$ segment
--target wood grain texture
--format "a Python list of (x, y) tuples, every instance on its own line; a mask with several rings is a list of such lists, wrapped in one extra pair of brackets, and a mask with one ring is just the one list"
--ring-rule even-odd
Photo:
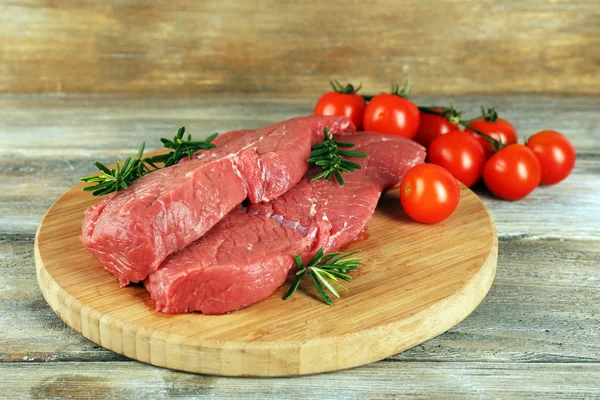
[[(351, 399), (442, 398), (446, 399), (551, 398), (568, 399), (595, 398), (600, 390), (600, 373), (596, 364), (574, 363), (569, 365), (536, 363), (523, 364), (491, 362), (487, 363), (469, 362), (443, 364), (427, 362), (397, 362), (385, 361), (360, 368), (334, 373), (292, 378), (265, 378), (259, 379), (204, 376), (154, 368), (150, 375), (147, 366), (136, 362), (72, 363), (72, 370), (65, 370), (63, 364), (22, 364), (14, 367), (9, 364), (0, 365), (0, 374), (14, 391), (6, 393), (8, 399), (32, 398), (37, 399), (59, 398), (64, 399), (114, 398), (135, 399), (149, 399), (173, 397), (222, 399), (243, 398), (262, 400), (266, 398), (285, 399)], [(144, 385), (135, 384), (144, 381)]]
[(0, 93), (111, 93), (196, 94), (222, 92), (317, 93), (324, 91), (330, 78), (361, 82), (372, 92), (387, 90), (391, 79), (411, 79), (419, 93), (600, 93), (600, 9), (596, 0), (558, 1), (483, 0), (403, 1), (376, 0), (368, 4), (355, 0), (281, 2), (276, 0), (216, 1), (167, 1), (115, 0), (100, 2), (89, 0), (5, 0), (0, 3)]
[(498, 251), (496, 230), (486, 208), (470, 190), (462, 185), (460, 205), (450, 218), (436, 225), (425, 225), (414, 222), (400, 210), (394, 193), (385, 194), (367, 227), (369, 238), (349, 244), (347, 251), (359, 249), (365, 265), (357, 271), (350, 292), (337, 299), (335, 308), (318, 302), (318, 295), (312, 286), (304, 282), (292, 300), (282, 301), (288, 285), (279, 288), (271, 297), (242, 310), (220, 316), (193, 314), (168, 315), (154, 311), (153, 302), (142, 286), (120, 288), (116, 279), (106, 271), (80, 243), (81, 225), (84, 211), (99, 200), (81, 190), (86, 184), (78, 184), (65, 193), (46, 213), (36, 234), (35, 255), (38, 282), (45, 299), (59, 317), (75, 330), (96, 343), (125, 356), (158, 366), (199, 373), (232, 376), (295, 376), (352, 368), (385, 358), (437, 336), (460, 322), (482, 302), (494, 279)]
[(598, 369), (600, 354), (600, 230), (600, 99), (596, 96), (436, 96), (416, 98), (421, 105), (453, 101), (462, 109), (475, 112), (478, 104), (497, 105), (505, 117), (515, 124), (522, 138), (546, 127), (565, 132), (577, 147), (578, 159), (574, 173), (562, 184), (534, 191), (527, 199), (527, 206), (489, 198), (483, 189), (476, 189), (497, 223), (500, 238), (497, 275), (489, 295), (469, 317), (448, 332), (384, 361), (347, 371), (298, 378), (250, 379), (217, 378), (169, 371), (130, 361), (85, 339), (64, 324), (46, 304), (36, 284), (33, 246), (34, 232), (46, 209), (82, 175), (93, 171), (92, 160), (110, 162), (133, 153), (140, 141), (154, 142), (160, 135), (171, 134), (182, 123), (196, 133), (218, 131), (238, 126), (257, 127), (283, 118), (310, 113), (315, 98), (260, 96), (205, 96), (192, 98), (73, 95), (30, 96), (0, 95), (0, 311), (0, 383), (4, 395), (18, 398), (79, 397), (105, 393), (128, 398), (149, 398), (168, 395), (191, 397), (312, 398), (334, 398), (338, 390), (348, 398), (448, 397), (461, 398), (551, 397), (570, 398), (593, 398), (598, 391)]

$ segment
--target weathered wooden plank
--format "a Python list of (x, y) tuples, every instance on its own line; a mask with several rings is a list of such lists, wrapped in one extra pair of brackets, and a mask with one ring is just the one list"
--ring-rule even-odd
[[(185, 125), (200, 136), (216, 131), (224, 131), (243, 127), (253, 128), (294, 116), (310, 114), (313, 101), (307, 97), (232, 96), (221, 95), (187, 98), (163, 98), (119, 96), (5, 96), (0, 96), (0, 232), (33, 234), (44, 212), (57, 197), (84, 175), (93, 170), (92, 161), (110, 162), (134, 153), (140, 142), (147, 141), (148, 147), (157, 146), (159, 137), (173, 134), (179, 125)], [(600, 210), (597, 206), (600, 196), (600, 157), (600, 100), (596, 97), (512, 96), (466, 96), (454, 98), (459, 108), (476, 113), (478, 103), (497, 105), (506, 118), (514, 122), (522, 137), (530, 135), (543, 128), (552, 128), (562, 131), (572, 139), (579, 152), (579, 158), (574, 174), (560, 185), (538, 189), (530, 197), (518, 202), (507, 202), (489, 197), (484, 189), (476, 189), (492, 212), (501, 236), (519, 235), (523, 236), (597, 238), (599, 233), (594, 219), (600, 219)], [(452, 99), (437, 97), (417, 97), (420, 104), (447, 103)]]
[[(600, 362), (600, 315), (597, 310), (600, 299), (600, 241), (574, 241), (512, 239), (501, 241), (496, 279), (488, 296), (475, 312), (449, 332), (392, 358), (398, 360), (451, 362), (455, 361), (516, 362)], [(0, 240), (0, 312), (0, 324), (3, 328), (0, 338), (0, 362), (81, 361), (124, 360), (120, 356), (99, 347), (80, 336), (59, 320), (43, 299), (36, 284), (31, 238), (10, 236)]]
[(192, 2), (112, 0), (107, 2), (75, 1), (9, 0), (0, 5), (0, 92), (24, 93), (49, 92), (157, 93), (256, 92), (287, 93), (293, 92), (316, 93), (325, 89), (329, 78), (351, 79), (375, 90), (387, 89), (391, 78), (409, 78), (425, 93), (540, 92), (600, 93), (600, 11), (595, 0), (561, 1), (481, 1), (447, 0), (443, 3), (415, 0), (396, 2), (378, 0), (365, 7), (362, 1), (279, 2), (275, 0), (232, 2), (213, 1)]
[(356, 399), (372, 398), (387, 399), (402, 397), (479, 398), (515, 398), (546, 397), (567, 399), (596, 397), (600, 388), (600, 371), (595, 364), (570, 364), (567, 369), (563, 364), (530, 363), (526, 364), (502, 363), (480, 363), (470, 362), (449, 364), (412, 362), (383, 362), (351, 370), (305, 377), (256, 379), (203, 376), (150, 367), (134, 362), (106, 362), (102, 363), (81, 363), (57, 364), (39, 363), (14, 365), (0, 364), (0, 378), (6, 398), (67, 398), (71, 399), (110, 398), (147, 399), (172, 396), (224, 399), (239, 398), (261, 399), (272, 398)]
[(13, 235), (9, 238), (3, 237), (0, 241), (0, 303), (3, 311), (0, 315), (0, 362), (15, 361), (57, 361), (74, 359), (79, 360), (120, 360), (119, 356), (100, 347), (84, 339), (60, 320), (48, 306), (41, 295), (37, 286), (35, 275), (35, 267), (33, 259), (33, 241), (31, 237)]
[[(97, 95), (31, 95), (0, 95), (0, 152), (4, 155), (37, 159), (47, 156), (67, 156), (93, 157), (99, 155), (126, 155), (137, 150), (140, 142), (145, 140), (149, 147), (159, 146), (158, 138), (162, 135), (173, 135), (179, 126), (184, 125), (199, 137), (215, 132), (244, 128), (256, 128), (288, 118), (311, 114), (317, 98), (304, 95), (208, 95), (192, 97), (164, 97)], [(556, 129), (567, 135), (573, 142), (580, 154), (600, 153), (600, 96), (477, 95), (463, 96), (416, 96), (412, 99), (419, 105), (448, 104), (453, 101), (457, 108), (472, 116), (479, 114), (479, 105), (496, 106), (503, 117), (511, 121), (517, 129), (522, 140), (542, 129)]]

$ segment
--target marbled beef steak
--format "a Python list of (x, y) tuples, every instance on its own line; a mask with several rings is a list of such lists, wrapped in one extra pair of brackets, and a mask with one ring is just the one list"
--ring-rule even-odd
[(117, 276), (122, 286), (142, 280), (157, 269), (167, 256), (185, 247), (199, 238), (246, 198), (252, 203), (271, 200), (284, 193), (301, 179), (308, 167), (307, 161), (312, 146), (323, 139), (323, 130), (326, 125), (335, 136), (356, 130), (350, 120), (344, 117), (326, 117), (312, 116), (287, 120), (255, 131), (237, 131), (222, 135), (212, 142), (218, 146), (210, 151), (199, 151), (192, 160), (186, 160), (176, 165), (153, 172), (136, 181), (131, 187), (113, 194), (87, 210), (84, 218), (81, 241), (100, 262), (105, 269)]
[(343, 139), (356, 145), (351, 150), (367, 152), (368, 158), (352, 160), (362, 165), (362, 169), (344, 175), (345, 185), (341, 187), (334, 179), (309, 181), (319, 171), (309, 171), (303, 180), (280, 197), (267, 203), (239, 207), (227, 216), (204, 236), (189, 246), (167, 258), (160, 268), (146, 279), (145, 286), (154, 300), (156, 309), (168, 313), (200, 311), (206, 314), (222, 314), (244, 307), (268, 297), (284, 282), (293, 264), (293, 254), (300, 254), (306, 262), (321, 246), (328, 252), (337, 250), (358, 236), (372, 216), (382, 191), (398, 186), (405, 172), (411, 167), (424, 161), (425, 151), (421, 146), (407, 139), (374, 133), (357, 133)]

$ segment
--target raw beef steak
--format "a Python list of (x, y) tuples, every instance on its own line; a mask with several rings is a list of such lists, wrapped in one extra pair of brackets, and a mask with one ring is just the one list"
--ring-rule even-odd
[(209, 151), (199, 151), (192, 160), (185, 160), (176, 165), (149, 174), (138, 180), (129, 188), (111, 195), (86, 211), (82, 231), (82, 242), (107, 270), (117, 276), (122, 286), (142, 280), (157, 269), (167, 256), (183, 248), (199, 238), (246, 198), (253, 202), (268, 201), (282, 194), (299, 181), (308, 169), (307, 160), (312, 146), (323, 139), (323, 129), (327, 125), (333, 134), (342, 134), (355, 131), (350, 119), (343, 117), (322, 117), (313, 116), (292, 119), (254, 131), (234, 131), (213, 140), (217, 147)]
[(423, 162), (425, 155), (424, 148), (412, 141), (398, 137), (372, 133), (357, 133), (343, 139), (356, 144), (352, 149), (368, 153), (368, 158), (352, 160), (363, 165), (362, 169), (344, 175), (345, 185), (341, 187), (334, 179), (309, 181), (318, 171), (309, 171), (307, 177), (283, 195), (268, 203), (251, 205), (246, 208), (240, 207), (226, 217), (202, 238), (181, 251), (168, 257), (160, 268), (146, 279), (145, 286), (154, 300), (156, 309), (168, 313), (200, 311), (206, 314), (223, 314), (251, 304), (269, 296), (284, 282), (293, 263), (293, 254), (300, 254), (306, 262), (321, 246), (328, 252), (337, 250), (357, 237), (371, 217), (382, 191), (399, 185), (404, 174), (412, 166)]

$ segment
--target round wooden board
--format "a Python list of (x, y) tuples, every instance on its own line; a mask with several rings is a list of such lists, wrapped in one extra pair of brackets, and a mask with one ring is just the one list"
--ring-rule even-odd
[(395, 190), (383, 196), (362, 240), (350, 244), (345, 250), (361, 249), (365, 265), (356, 272), (347, 292), (331, 308), (319, 300), (309, 281), (303, 283), (293, 299), (282, 301), (290, 281), (266, 300), (228, 315), (208, 316), (197, 314), (168, 315), (153, 311), (153, 302), (141, 285), (120, 288), (116, 278), (104, 270), (79, 241), (84, 210), (98, 200), (82, 190), (80, 183), (67, 192), (48, 210), (37, 232), (35, 250), (38, 281), (45, 299), (60, 318), (83, 336), (112, 351), (140, 361), (163, 367), (206, 374), (237, 376), (292, 376), (345, 369), (370, 363), (398, 353), (433, 338), (459, 323), (480, 304), (493, 282), (497, 258), (497, 232), (487, 210), (475, 194), (461, 185), (461, 200), (457, 211), (445, 222), (434, 225), (423, 225), (412, 221), (402, 212)]

